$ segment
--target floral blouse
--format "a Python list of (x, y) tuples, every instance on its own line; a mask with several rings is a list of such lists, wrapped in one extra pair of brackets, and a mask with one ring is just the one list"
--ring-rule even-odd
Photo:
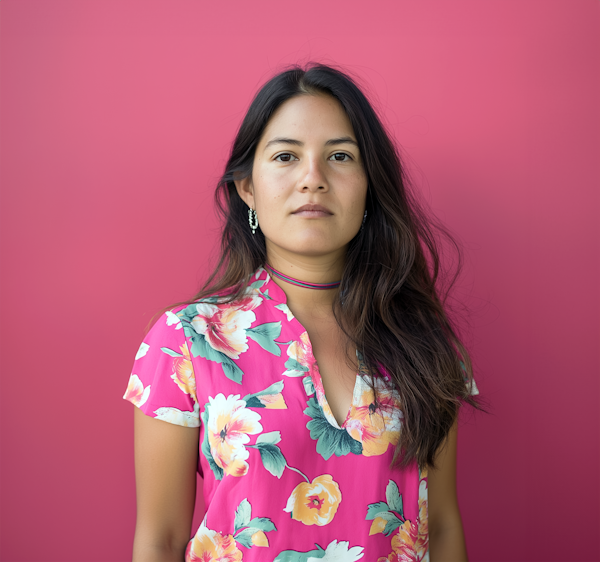
[(402, 422), (398, 396), (383, 379), (375, 380), (379, 397), (377, 405), (363, 369), (357, 374), (351, 406), (343, 423), (339, 426), (329, 406), (307, 332), (291, 313), (284, 292), (261, 267), (249, 282), (244, 298), (233, 303), (222, 303), (217, 296), (170, 310), (155, 323), (138, 350), (125, 397), (148, 415), (178, 425), (200, 428), (198, 472), (202, 475), (206, 515), (186, 549), (186, 561), (247, 561), (310, 562), (318, 560), (345, 562), (360, 560), (371, 562), (428, 560), (427, 475), (415, 465), (402, 469), (390, 467)]

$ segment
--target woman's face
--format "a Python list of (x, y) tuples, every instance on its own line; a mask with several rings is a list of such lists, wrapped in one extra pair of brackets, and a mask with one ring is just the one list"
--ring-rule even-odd
[(349, 242), (359, 232), (365, 210), (367, 190), (367, 180), (355, 135), (349, 120), (338, 101), (327, 95), (300, 95), (283, 103), (271, 118), (257, 147), (251, 177), (236, 182), (237, 191), (248, 206), (256, 210), (260, 227), (266, 239), (268, 256), (275, 252), (280, 255), (295, 254), (306, 256), (344, 255)]

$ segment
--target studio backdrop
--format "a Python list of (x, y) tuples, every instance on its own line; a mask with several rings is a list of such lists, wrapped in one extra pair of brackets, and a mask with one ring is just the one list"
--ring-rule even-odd
[[(465, 267), (454, 296), (471, 311), (461, 326), (473, 356), (477, 383), (490, 413), (463, 413), (459, 433), (459, 499), (471, 561), (590, 561), (599, 559), (599, 294), (600, 4), (597, 0), (388, 0), (360, 1), (48, 0), (3, 0), (0, 4), (1, 122), (1, 491), (0, 556), (3, 561), (105, 562), (130, 560), (135, 518), (132, 405), (122, 399), (134, 357), (149, 322), (162, 308), (191, 296), (209, 272), (220, 227), (213, 208), (213, 192), (240, 121), (259, 85), (289, 64), (315, 61), (339, 65), (358, 78), (401, 148), (416, 190), (465, 247)], [(195, 526), (203, 515), (198, 501)]]

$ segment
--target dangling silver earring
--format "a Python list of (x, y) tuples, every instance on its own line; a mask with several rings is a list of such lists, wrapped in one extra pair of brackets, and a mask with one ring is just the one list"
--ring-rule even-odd
[(256, 211), (250, 208), (248, 210), (248, 221), (253, 234), (254, 236), (256, 230), (258, 227), (258, 220), (257, 216)]
[(361, 227), (361, 229), (359, 230), (363, 231), (367, 216), (367, 210), (365, 210)]

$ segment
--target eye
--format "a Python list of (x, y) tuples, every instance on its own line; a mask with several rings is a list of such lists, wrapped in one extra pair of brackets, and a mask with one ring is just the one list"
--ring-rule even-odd
[(289, 153), (282, 153), (277, 155), (274, 159), (277, 161), (282, 162), (289, 162), (296, 158), (296, 157)]
[(352, 160), (352, 159), (349, 154), (339, 152), (334, 154), (328, 159), (335, 161), (342, 162)]

